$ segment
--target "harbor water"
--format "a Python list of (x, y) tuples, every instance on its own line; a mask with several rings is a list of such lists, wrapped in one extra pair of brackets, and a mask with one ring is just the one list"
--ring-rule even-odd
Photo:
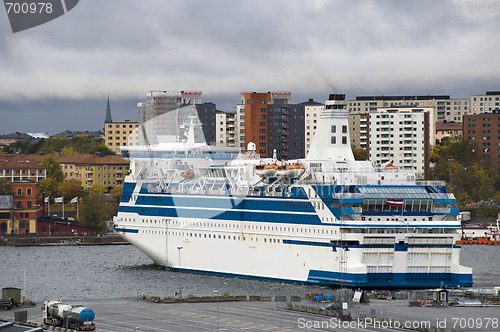
[[(142, 294), (152, 294), (162, 296), (176, 296), (181, 288), (182, 295), (211, 296), (214, 290), (218, 290), (220, 294), (228, 293), (232, 295), (291, 295), (302, 296), (310, 292), (327, 292), (327, 289), (316, 286), (213, 276), (208, 275), (176, 272), (156, 266), (151, 260), (131, 245), (110, 245), (108, 246), (46, 246), (18, 247), (0, 246), (0, 288), (11, 287), (21, 288), (27, 299), (38, 302), (48, 299), (93, 299), (140, 296)], [(500, 286), (500, 264), (498, 264), (500, 255), (500, 246), (462, 246), (461, 264), (473, 268), (474, 288)]]

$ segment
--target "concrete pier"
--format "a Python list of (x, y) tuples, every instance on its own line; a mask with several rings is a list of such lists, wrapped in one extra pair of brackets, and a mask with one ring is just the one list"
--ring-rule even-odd
[[(349, 308), (353, 320), (343, 321), (323, 309), (326, 303), (314, 303), (304, 300), (291, 306), (285, 301), (254, 301), (158, 303), (136, 298), (117, 298), (119, 299), (89, 300), (67, 300), (68, 303), (77, 303), (92, 308), (96, 315), (96, 331), (102, 332), (153, 331), (175, 332), (212, 331), (374, 331), (496, 331), (500, 329), (491, 319), (496, 319), (497, 325), (500, 314), (500, 307), (463, 308), (455, 307), (431, 308), (422, 307), (416, 308), (408, 306), (408, 301), (391, 300), (393, 301), (376, 300), (366, 305), (359, 305)], [(42, 324), (42, 314), (39, 304), (34, 307), (0, 311), (0, 318), (14, 320), (14, 310), (27, 310), (28, 322)], [(404, 328), (404, 322), (409, 320), (417, 322), (409, 328)], [(441, 325), (425, 326), (427, 321)], [(490, 317), (488, 329), (484, 327)], [(473, 328), (467, 328), (469, 323), (474, 324)], [(478, 327), (481, 323), (483, 328)]]

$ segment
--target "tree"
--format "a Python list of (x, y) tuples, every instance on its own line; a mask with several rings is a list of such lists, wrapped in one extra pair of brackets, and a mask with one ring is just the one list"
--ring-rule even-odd
[(57, 158), (53, 155), (46, 155), (42, 160), (41, 165), (45, 167), (46, 169), (46, 177), (51, 178), (55, 180), (59, 183), (63, 182), (65, 177), (60, 164)]
[(100, 193), (91, 194), (86, 197), (82, 198), (82, 203), (80, 209), (80, 220), (82, 224), (86, 226), (91, 227), (94, 232), (102, 234), (106, 233), (106, 221), (111, 220), (113, 215), (115, 215), (117, 209), (117, 205), (110, 202), (104, 194)]
[(69, 138), (63, 137), (53, 137), (45, 140), (45, 144), (41, 147), (40, 152), (41, 152), (49, 154), (56, 152), (61, 152), (63, 148), (68, 147), (66, 146), (71, 146), (71, 141)]
[(355, 160), (368, 160), (368, 151), (365, 149), (360, 148), (358, 149), (353, 150), (353, 153)]
[(12, 182), (9, 180), (5, 178), (0, 178), (0, 194), (9, 194), (13, 193), (13, 189)]
[(103, 194), (105, 190), (105, 187), (102, 185), (95, 183), (89, 188), (89, 193), (90, 195), (99, 194)]
[(82, 197), (85, 195), (85, 191), (80, 180), (73, 178), (72, 178), (59, 185), (58, 190), (59, 195), (64, 197), (65, 201), (68, 201), (75, 197)]
[(47, 178), (40, 181), (40, 191), (44, 193), (45, 193), (45, 197), (53, 197), (51, 198), (57, 197), (58, 193), (58, 184), (56, 180), (52, 178)]
[(110, 193), (111, 197), (113, 197), (118, 202), (120, 200), (123, 187), (121, 186), (117, 186), (112, 189)]

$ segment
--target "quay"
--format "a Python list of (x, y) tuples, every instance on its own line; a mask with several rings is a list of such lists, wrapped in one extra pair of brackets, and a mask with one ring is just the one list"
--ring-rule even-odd
[[(433, 331), (457, 332), (462, 331), (499, 331), (498, 320), (500, 316), (500, 307), (477, 307), (473, 308), (457, 307), (409, 307), (407, 300), (372, 300), (370, 304), (354, 305), (350, 310), (352, 317), (351, 321), (340, 321), (335, 317), (317, 314), (326, 304), (302, 300), (300, 310), (287, 310), (287, 302), (269, 301), (267, 297), (260, 297), (261, 301), (247, 301), (180, 303), (160, 303), (134, 298), (69, 300), (65, 302), (87, 306), (93, 309), (96, 314), (95, 323), (97, 332), (139, 332), (152, 331), (175, 332), (210, 331), (279, 331), (283, 332), (296, 331)], [(32, 307), (21, 307), (7, 311), (0, 311), (0, 320), (13, 320), (16, 311), (26, 311), (27, 321), (39, 325), (43, 322), (39, 303)], [(409, 325), (407, 329), (401, 324), (408, 320), (420, 323)], [(433, 324), (425, 327), (426, 322)], [(315, 306), (318, 310), (311, 310)]]
[(39, 246), (62, 245), (129, 245), (129, 243), (119, 236), (115, 234), (111, 235), (97, 236), (39, 236), (21, 235), (11, 236), (9, 235), (0, 237), (0, 246)]

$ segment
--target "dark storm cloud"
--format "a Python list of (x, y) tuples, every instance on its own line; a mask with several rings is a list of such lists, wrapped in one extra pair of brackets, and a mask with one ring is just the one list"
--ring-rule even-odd
[(0, 19), (0, 99), (11, 102), (24, 98), (35, 100), (105, 100), (107, 93), (114, 98), (141, 101), (149, 90), (203, 90), (205, 100), (215, 101), (233, 99), (237, 104), (240, 91), (292, 90), (293, 95), (325, 99), (330, 91), (344, 92), (352, 96), (359, 94), (422, 94), (443, 93), (461, 97), (498, 88), (500, 69), (498, 57), (500, 49), (500, 4), (496, 1), (395, 1), (344, 1), (322, 0), (296, 1), (274, 0), (170, 0), (119, 0), (87, 0), (80, 2), (71, 12), (42, 26), (16, 34), (8, 33), (8, 24)]

